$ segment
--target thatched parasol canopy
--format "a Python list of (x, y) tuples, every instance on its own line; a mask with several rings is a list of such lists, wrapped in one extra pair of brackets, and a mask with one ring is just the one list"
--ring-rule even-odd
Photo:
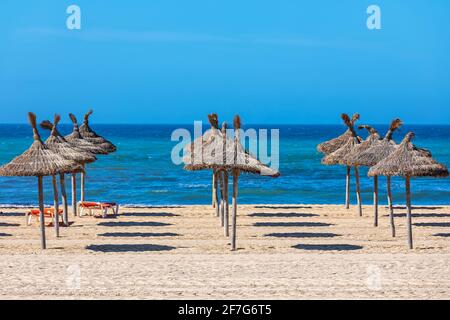
[(346, 165), (346, 159), (347, 155), (351, 153), (357, 145), (361, 142), (361, 138), (357, 136), (357, 135), (354, 129), (354, 120), (349, 118), (347, 114), (342, 114), (342, 118), (347, 126), (349, 131), (351, 135), (347, 139), (347, 140), (340, 148), (335, 151), (331, 153), (326, 155), (322, 160), (322, 164), (329, 165), (335, 165), (337, 164)]
[(80, 126), (79, 131), (82, 137), (93, 144), (101, 146), (103, 149), (109, 153), (115, 152), (117, 149), (115, 145), (103, 137), (99, 135), (93, 130), (90, 128), (89, 123), (89, 117), (93, 112), (93, 110), (89, 110), (89, 112), (85, 114), (83, 124)]
[(367, 129), (369, 133), (368, 137), (363, 141), (359, 144), (356, 145), (353, 149), (344, 159), (345, 163), (350, 166), (358, 166), (362, 165), (354, 161), (354, 157), (356, 157), (360, 154), (379, 142), (381, 138), (378, 132), (373, 127), (366, 125), (362, 125), (357, 128), (362, 129)]
[(396, 150), (383, 160), (369, 170), (369, 176), (383, 175), (388, 176), (397, 176), (420, 177), (430, 176), (431, 177), (445, 177), (449, 175), (449, 172), (446, 166), (437, 162), (431, 157), (431, 153), (426, 150), (417, 148), (411, 141), (414, 137), (414, 133), (410, 132), (405, 137)]
[(36, 123), (36, 115), (30, 112), (28, 115), (30, 123), (33, 129), (34, 137), (34, 141), (30, 148), (7, 164), (0, 168), (0, 176), (49, 176), (61, 173), (67, 173), (81, 170), (81, 166), (75, 162), (66, 159), (53, 151), (43, 143), (37, 130)]
[(364, 166), (373, 166), (391, 154), (397, 148), (397, 144), (392, 140), (392, 136), (395, 131), (402, 125), (402, 121), (400, 119), (396, 119), (391, 122), (390, 127), (384, 138), (375, 142), (367, 149), (359, 153), (352, 154), (348, 159), (353, 165)]
[(235, 142), (235, 140), (228, 137), (224, 138), (224, 136), (218, 128), (217, 115), (209, 115), (208, 117), (212, 127), (209, 131), (185, 148), (186, 155), (184, 161), (186, 170), (193, 171), (209, 169), (226, 170), (238, 169), (244, 172), (274, 177), (278, 177), (280, 173), (264, 164), (244, 149), (240, 141)]
[(45, 141), (45, 145), (55, 152), (62, 156), (63, 158), (74, 161), (81, 164), (91, 163), (97, 160), (94, 154), (90, 152), (84, 150), (71, 143), (67, 142), (57, 129), (57, 126), (60, 120), (60, 116), (55, 114), (54, 124), (47, 120), (40, 123), (41, 128), (46, 129), (51, 131), (51, 133), (47, 140)]
[[(339, 136), (335, 138), (328, 141), (322, 143), (317, 146), (317, 150), (327, 155), (337, 150), (347, 143), (349, 139), (351, 139), (353, 136), (352, 130), (349, 127), (346, 132)], [(350, 121), (351, 121), (351, 127), (353, 127), (355, 123), (360, 117), (359, 113), (355, 113), (352, 117)], [(345, 117), (348, 118), (350, 117), (346, 114), (342, 114), (341, 117)]]
[(76, 117), (72, 114), (70, 113), (69, 115), (71, 120), (73, 123), (73, 132), (70, 134), (64, 137), (66, 141), (67, 141), (72, 144), (85, 151), (92, 152), (90, 153), (105, 155), (109, 152), (100, 146), (88, 141), (81, 136), (80, 131)]
[(446, 166), (435, 161), (432, 157), (430, 152), (424, 149), (420, 149), (413, 145), (411, 141), (414, 137), (414, 133), (410, 132), (405, 137), (399, 146), (392, 153), (369, 170), (369, 176), (373, 176), (384, 175), (389, 177), (392, 176), (401, 176), (405, 177), (405, 182), (407, 215), (407, 223), (408, 245), (411, 250), (413, 247), (411, 194), (410, 181), (411, 177), (447, 177), (449, 172)]

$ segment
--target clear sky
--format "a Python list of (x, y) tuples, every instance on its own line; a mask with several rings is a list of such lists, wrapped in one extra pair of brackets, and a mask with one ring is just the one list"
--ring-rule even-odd
[[(127, 1), (105, 0), (0, 0), (0, 123), (26, 122), (26, 111), (35, 111), (41, 119), (59, 111), (68, 123), (67, 112), (73, 112), (80, 115), (91, 107), (95, 110), (94, 119), (100, 123), (189, 123), (206, 118), (206, 114), (215, 111), (223, 118), (230, 118), (239, 112), (247, 123), (340, 123), (339, 113), (360, 111), (362, 122), (385, 123), (394, 117), (400, 117), (409, 123), (450, 123), (450, 0), (317, 0), (311, 1), (289, 0), (131, 0)], [(382, 30), (369, 30), (366, 26), (366, 9), (371, 3), (381, 6)], [(81, 30), (67, 30), (66, 25), (66, 7), (76, 3), (82, 10)]]

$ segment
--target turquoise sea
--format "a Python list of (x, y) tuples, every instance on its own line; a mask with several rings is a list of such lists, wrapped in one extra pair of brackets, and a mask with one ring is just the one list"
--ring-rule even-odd
[[(119, 151), (107, 156), (98, 156), (98, 161), (88, 166), (87, 179), (87, 200), (98, 201), (117, 201), (122, 204), (142, 206), (159, 205), (208, 204), (211, 200), (211, 173), (207, 171), (201, 172), (187, 172), (179, 165), (174, 165), (171, 160), (171, 150), (178, 143), (170, 140), (173, 129), (180, 128), (193, 129), (193, 124), (189, 125), (93, 125), (94, 129), (117, 145)], [(280, 204), (297, 203), (320, 204), (343, 204), (345, 183), (345, 168), (340, 166), (323, 166), (320, 162), (322, 155), (316, 151), (316, 144), (341, 134), (345, 128), (340, 125), (247, 125), (246, 128), (276, 128), (280, 130), (280, 165), (281, 177), (275, 179), (246, 174), (241, 177), (240, 182), (239, 199), (240, 203), (275, 203)], [(450, 166), (450, 125), (414, 125), (404, 127), (394, 136), (397, 142), (409, 131), (414, 131), (416, 135), (415, 144), (430, 149), (435, 159)], [(28, 177), (0, 177), (0, 205), (35, 205), (37, 201), (37, 178)], [(0, 128), (0, 163), (4, 164), (28, 148), (32, 141), (32, 132), (28, 125), (2, 124)], [(418, 178), (412, 182), (413, 204), (441, 204), (450, 205), (450, 179)], [(363, 203), (370, 204), (372, 200), (372, 180), (367, 177), (367, 169), (363, 168), (361, 172)], [(394, 203), (404, 203), (404, 187), (402, 178), (394, 178), (393, 183)], [(52, 203), (50, 178), (45, 178), (45, 203)], [(385, 203), (385, 178), (380, 179), (381, 202)], [(61, 125), (59, 130), (65, 134), (71, 132), (71, 125)], [(388, 127), (381, 125), (375, 127), (383, 134)], [(357, 201), (352, 192), (352, 202)], [(361, 135), (365, 137), (367, 133), (361, 131)], [(42, 132), (44, 139), (47, 133)]]

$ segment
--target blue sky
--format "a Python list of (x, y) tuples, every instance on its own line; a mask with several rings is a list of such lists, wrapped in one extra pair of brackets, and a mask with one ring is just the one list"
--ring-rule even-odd
[[(2, 0), (0, 11), (0, 105), (2, 109), (0, 123), (26, 122), (26, 111), (35, 111), (39, 118), (48, 118), (55, 112), (60, 112), (67, 123), (67, 112), (81, 114), (91, 107), (95, 110), (95, 120), (100, 123), (189, 123), (206, 118), (206, 114), (215, 111), (224, 119), (230, 119), (236, 113), (240, 113), (247, 123), (340, 123), (339, 113), (360, 111), (362, 122), (384, 123), (395, 117), (400, 117), (409, 123), (450, 123), (450, 2), (446, 0), (340, 0), (320, 0), (310, 1), (288, 0), (269, 1), (259, 0), (151, 0), (110, 1), (102, 0), (42, 0), (38, 1)], [(71, 31), (66, 28), (66, 8), (72, 4), (80, 5), (82, 12), (82, 31)], [(366, 28), (366, 8), (371, 4), (378, 4), (382, 11), (382, 30), (372, 31)]]

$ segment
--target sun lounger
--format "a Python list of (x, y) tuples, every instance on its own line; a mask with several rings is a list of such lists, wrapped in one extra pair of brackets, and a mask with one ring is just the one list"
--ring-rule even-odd
[[(40, 217), (40, 210), (38, 209), (32, 209), (26, 212), (26, 219), (27, 225), (31, 225), (31, 220), (33, 216), (37, 218), (37, 221), (39, 221)], [(54, 222), (54, 208), (45, 208), (44, 211), (44, 218), (51, 218), (50, 224)], [(62, 216), (63, 210), (61, 209), (59, 209), (59, 217), (61, 220), (61, 222), (63, 218)]]
[(92, 216), (94, 214), (94, 210), (100, 210), (103, 218), (105, 218), (110, 210), (114, 216), (118, 214), (119, 210), (119, 206), (117, 203), (111, 202), (88, 202), (84, 201), (86, 202), (80, 202), (78, 203), (79, 211), (79, 216), (81, 217), (85, 214), (86, 210), (89, 213), (87, 214)]

